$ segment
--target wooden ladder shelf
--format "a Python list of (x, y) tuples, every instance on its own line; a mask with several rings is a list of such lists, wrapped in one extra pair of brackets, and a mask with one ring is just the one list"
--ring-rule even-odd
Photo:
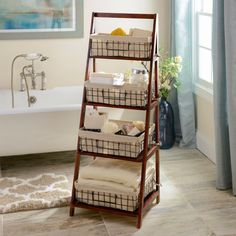
[[(150, 56), (143, 58), (120, 56), (95, 56), (91, 55), (92, 40), (90, 38), (89, 40), (86, 69), (85, 76), (85, 80), (88, 80), (89, 74), (90, 64), (93, 64), (92, 71), (96, 72), (96, 59), (103, 59), (147, 61), (149, 66), (149, 78), (147, 98), (147, 105), (143, 107), (139, 107), (120, 105), (114, 105), (89, 102), (86, 99), (86, 89), (84, 88), (79, 128), (85, 127), (84, 126), (86, 106), (119, 108), (124, 109), (141, 110), (145, 111), (145, 121), (144, 144), (143, 150), (137, 158), (133, 158), (124, 156), (118, 156), (82, 151), (80, 148), (80, 138), (78, 138), (78, 145), (74, 168), (74, 175), (70, 208), (70, 216), (74, 215), (75, 206), (77, 207), (106, 212), (137, 217), (137, 228), (140, 228), (142, 223), (142, 218), (145, 211), (156, 198), (156, 203), (159, 203), (160, 199), (160, 189), (159, 160), (159, 149), (158, 145), (159, 141), (159, 127), (158, 118), (159, 114), (158, 99), (158, 67), (157, 44), (157, 14), (110, 13), (92, 12), (90, 35), (94, 33), (94, 22), (96, 18), (121, 18), (145, 20), (152, 20), (152, 36)], [(110, 158), (136, 162), (141, 162), (141, 179), (139, 197), (139, 206), (137, 210), (133, 212), (111, 208), (91, 205), (80, 202), (76, 199), (76, 191), (74, 183), (78, 178), (79, 174), (81, 155), (100, 158)], [(144, 197), (145, 183), (147, 160), (155, 154), (155, 176), (156, 188), (146, 197)], [(152, 108), (154, 111), (154, 118), (155, 130), (154, 134), (155, 138), (155, 142), (151, 147), (148, 142), (149, 128)], [(154, 81), (152, 84), (152, 77)]]

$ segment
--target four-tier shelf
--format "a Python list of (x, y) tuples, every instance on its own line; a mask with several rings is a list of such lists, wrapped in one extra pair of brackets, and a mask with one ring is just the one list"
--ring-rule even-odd
[[(152, 34), (148, 56), (142, 54), (137, 57), (137, 55), (127, 56), (126, 54), (122, 55), (118, 53), (118, 55), (95, 55), (92, 53), (93, 45), (91, 37), (89, 41), (86, 70), (85, 75), (85, 81), (89, 80), (90, 64), (93, 64), (92, 68), (93, 72), (96, 72), (96, 60), (102, 59), (113, 60), (127, 60), (147, 62), (149, 74), (147, 96), (147, 102), (145, 106), (120, 105), (89, 102), (86, 97), (86, 88), (84, 88), (81, 112), (80, 123), (79, 127), (83, 129), (84, 125), (86, 108), (87, 106), (100, 107), (107, 107), (123, 109), (131, 109), (135, 112), (134, 110), (141, 110), (145, 112), (145, 120), (144, 143), (143, 150), (136, 158), (125, 156), (112, 155), (92, 152), (85, 151), (81, 150), (81, 146), (80, 144), (81, 140), (78, 136), (78, 144), (77, 153), (75, 161), (74, 175), (70, 208), (70, 216), (74, 215), (75, 206), (77, 207), (123, 215), (134, 216), (138, 217), (137, 228), (141, 228), (142, 219), (144, 212), (156, 198), (156, 203), (159, 203), (160, 199), (159, 158), (159, 135), (158, 110), (159, 112), (158, 103), (158, 79), (157, 30), (157, 14), (145, 14), (123, 13), (109, 13), (93, 12), (91, 22), (90, 35), (94, 34), (94, 23), (97, 18), (104, 18), (104, 20), (108, 20), (110, 18), (118, 18), (135, 19), (152, 21)], [(110, 158), (134, 162), (141, 162), (141, 179), (138, 206), (139, 205), (138, 209), (133, 212), (106, 207), (90, 205), (85, 203), (79, 202), (76, 197), (76, 191), (74, 183), (78, 178), (79, 174), (80, 163), (81, 155), (90, 157), (105, 158)], [(144, 193), (147, 161), (155, 154), (155, 189), (145, 197)], [(154, 139), (155, 141), (150, 145), (149, 139), (150, 137), (149, 133), (150, 121), (151, 121), (155, 124)], [(154, 113), (151, 112), (153, 109)]]

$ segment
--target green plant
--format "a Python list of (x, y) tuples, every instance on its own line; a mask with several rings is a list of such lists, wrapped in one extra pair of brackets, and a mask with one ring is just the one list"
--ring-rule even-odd
[(167, 98), (172, 88), (173, 87), (177, 89), (181, 84), (180, 80), (178, 78), (180, 71), (181, 73), (182, 68), (181, 61), (182, 63), (182, 58), (179, 56), (172, 57), (168, 57), (166, 54), (164, 55), (161, 54), (159, 64), (159, 91), (160, 97), (162, 97)]

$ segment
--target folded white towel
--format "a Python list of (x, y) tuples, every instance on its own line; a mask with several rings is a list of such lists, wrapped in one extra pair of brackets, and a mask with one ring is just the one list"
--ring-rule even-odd
[(96, 77), (103, 78), (113, 78), (118, 76), (120, 74), (113, 73), (99, 72), (95, 72), (90, 74), (90, 78), (98, 78)]
[(131, 28), (129, 32), (129, 36), (130, 35), (134, 37), (151, 37), (152, 35), (152, 31), (146, 30), (135, 28)]
[[(75, 188), (79, 191), (88, 191), (102, 192), (118, 194), (125, 194), (134, 195), (136, 196), (139, 192), (139, 186), (138, 186), (135, 188), (126, 186), (123, 184), (116, 183), (111, 181), (102, 180), (86, 179), (79, 177), (80, 178), (76, 181), (75, 182)], [(146, 176), (146, 183), (150, 182), (154, 177), (154, 169), (153, 171), (148, 173), (150, 174)]]
[(87, 179), (79, 178), (75, 183), (75, 188), (78, 190), (87, 190), (100, 192), (121, 193), (131, 193), (135, 192), (135, 189), (131, 187), (128, 187), (122, 184), (114, 183), (116, 182), (106, 181), (101, 180)]
[[(107, 159), (98, 158), (95, 160), (89, 165), (81, 169), (80, 174), (80, 178), (87, 179), (110, 181), (121, 184), (125, 185), (127, 187), (131, 187), (135, 189), (139, 186), (141, 177), (141, 163), (122, 161), (123, 160)], [(147, 177), (150, 173), (154, 171), (154, 165), (150, 159), (147, 163), (146, 173)]]
[(124, 75), (120, 73), (110, 73), (98, 72), (94, 72), (96, 73), (91, 73), (90, 76), (89, 81), (92, 83), (100, 84), (117, 85), (123, 85)]

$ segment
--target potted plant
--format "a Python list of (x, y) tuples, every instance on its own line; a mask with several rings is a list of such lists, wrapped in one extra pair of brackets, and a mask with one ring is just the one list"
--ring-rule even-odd
[(173, 110), (171, 104), (167, 100), (167, 99), (172, 88), (177, 88), (182, 84), (178, 78), (180, 71), (181, 73), (182, 67), (181, 63), (183, 59), (179, 56), (171, 57), (166, 56), (168, 55), (164, 55), (160, 57), (159, 66), (159, 93), (160, 97), (159, 112), (160, 139), (160, 149), (169, 149), (174, 145), (175, 141), (174, 117)]
[(181, 84), (179, 79), (178, 78), (180, 71), (181, 73), (182, 68), (181, 61), (182, 63), (182, 59), (180, 56), (170, 57), (166, 57), (165, 55), (160, 57), (159, 68), (159, 94), (161, 98), (167, 99), (168, 96), (172, 87), (176, 88), (177, 89)]

